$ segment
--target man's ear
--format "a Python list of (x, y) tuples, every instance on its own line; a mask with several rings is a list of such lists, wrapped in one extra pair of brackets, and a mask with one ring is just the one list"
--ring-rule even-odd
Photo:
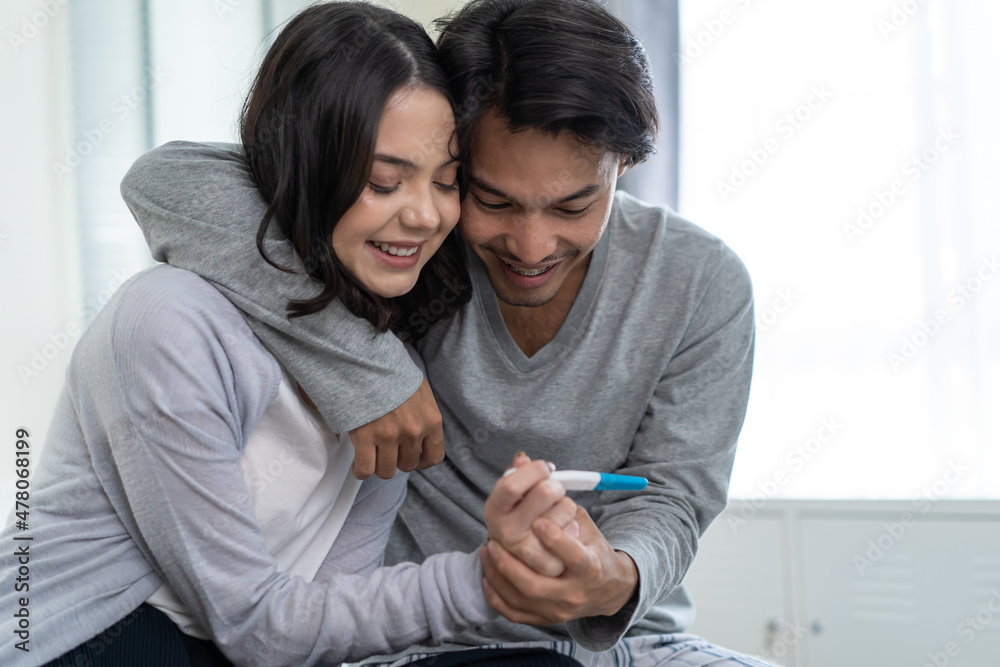
[(621, 178), (622, 176), (628, 168), (628, 164), (627, 163), (629, 158), (627, 155), (623, 155), (620, 160), (618, 171), (618, 178)]

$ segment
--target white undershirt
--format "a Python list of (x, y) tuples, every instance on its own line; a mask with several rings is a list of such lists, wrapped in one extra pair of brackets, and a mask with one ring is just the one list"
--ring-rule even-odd
[[(276, 395), (268, 405), (244, 447), (241, 463), (249, 495), (269, 553), (275, 558), (278, 570), (311, 582), (334, 542), (353, 504), (361, 483), (351, 475), (354, 451), (348, 435), (338, 436), (300, 396), (296, 382), (282, 366), (282, 379)], [(146, 602), (163, 612), (186, 634), (203, 639), (210, 638), (165, 582)]]

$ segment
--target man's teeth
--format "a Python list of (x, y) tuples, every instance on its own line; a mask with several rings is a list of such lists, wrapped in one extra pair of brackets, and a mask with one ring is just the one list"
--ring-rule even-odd
[(514, 272), (524, 276), (536, 276), (541, 274), (549, 270), (553, 265), (547, 266), (541, 269), (531, 270), (525, 270), (511, 265), (511, 264), (504, 262), (508, 268), (510, 268)]
[(404, 248), (397, 248), (386, 243), (376, 242), (371, 243), (387, 254), (402, 256), (409, 256), (415, 253), (420, 247)]

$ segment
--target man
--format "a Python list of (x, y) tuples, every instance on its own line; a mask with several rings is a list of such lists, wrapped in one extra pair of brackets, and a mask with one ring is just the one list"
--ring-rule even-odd
[[(486, 540), (482, 503), (517, 451), (570, 468), (644, 475), (651, 483), (644, 493), (605, 492), (577, 496), (579, 535), (569, 535), (544, 520), (518, 527), (525, 540), (492, 539), (482, 553), (487, 599), (507, 618), (463, 637), (464, 645), (542, 643), (588, 664), (611, 664), (641, 655), (652, 664), (766, 665), (763, 661), (726, 651), (682, 632), (694, 614), (681, 582), (696, 552), (698, 538), (723, 507), (749, 388), (754, 330), (750, 281), (742, 264), (722, 242), (664, 209), (651, 207), (615, 190), (618, 176), (653, 152), (657, 120), (646, 54), (632, 34), (597, 3), (586, 0), (475, 0), (443, 25), (439, 46), (457, 95), (458, 140), (467, 167), (460, 226), (472, 281), (472, 301), (454, 318), (432, 327), (418, 345), (434, 397), (395, 340), (342, 329), (338, 308), (290, 321), (283, 316), (288, 297), (310, 293), (308, 278), (286, 273), (283, 294), (261, 293), (243, 267), (252, 263), (266, 271), (248, 236), (265, 211), (241, 170), (218, 148), (187, 144), (168, 145), (139, 160), (122, 187), (156, 257), (203, 274), (244, 312), (255, 331), (301, 383), (334, 429), (352, 428), (358, 476), (422, 468), (440, 459), (433, 398), (440, 406), (447, 452), (443, 464), (414, 472), (388, 548), (386, 561), (420, 560), (441, 550), (473, 550)], [(330, 357), (357, 362), (360, 384), (377, 389), (356, 397), (352, 387), (322, 382)], [(219, 188), (232, 194), (223, 206), (197, 193)], [(371, 415), (360, 428), (346, 417), (361, 408)], [(287, 267), (295, 262), (289, 255), (274, 258)]]

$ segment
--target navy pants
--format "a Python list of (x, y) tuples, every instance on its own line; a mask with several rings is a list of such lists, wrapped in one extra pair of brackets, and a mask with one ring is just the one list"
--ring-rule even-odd
[[(127, 616), (98, 635), (49, 663), (44, 667), (234, 667), (211, 641), (197, 639), (182, 633), (165, 614), (144, 603)], [(480, 667), (571, 667), (581, 665), (576, 660), (552, 651), (538, 648), (518, 648), (514, 649), (477, 649), (445, 653), (413, 662), (412, 666), (435, 667), (450, 667), (462, 665), (476, 665)]]
[(98, 635), (49, 663), (44, 667), (233, 667), (213, 642), (191, 637), (181, 632), (167, 616), (153, 607), (143, 604), (131, 613)]

